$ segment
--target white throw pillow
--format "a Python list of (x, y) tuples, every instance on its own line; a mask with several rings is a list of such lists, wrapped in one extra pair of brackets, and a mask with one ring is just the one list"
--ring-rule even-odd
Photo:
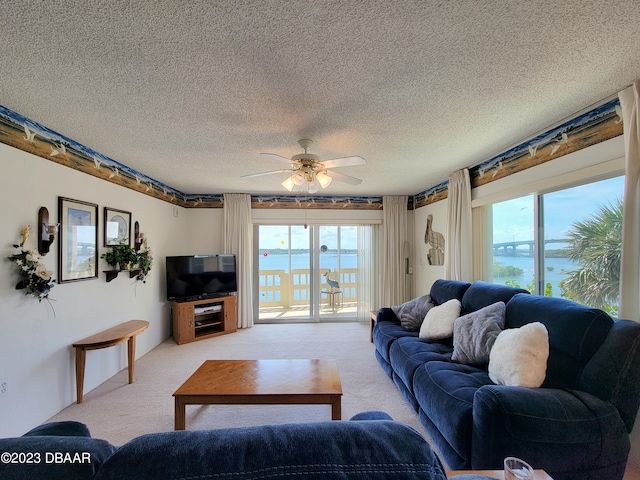
[(440, 305), (432, 308), (427, 313), (420, 329), (419, 337), (432, 340), (436, 340), (454, 336), (453, 335), (455, 321), (460, 314), (461, 304), (458, 299), (452, 299)]
[(545, 380), (549, 350), (548, 330), (541, 322), (533, 322), (519, 328), (503, 330), (498, 336), (491, 350), (488, 369), (490, 379), (495, 383), (510, 386), (519, 386), (535, 388), (540, 387)]

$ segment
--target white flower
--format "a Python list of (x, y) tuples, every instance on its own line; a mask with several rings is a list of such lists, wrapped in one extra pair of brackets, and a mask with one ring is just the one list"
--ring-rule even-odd
[(35, 273), (41, 278), (45, 280), (49, 280), (52, 276), (53, 272), (49, 270), (46, 270), (46, 267), (42, 266), (38, 266)]
[(35, 251), (28, 251), (26, 258), (27, 261), (36, 262), (36, 263), (39, 261), (40, 257)]

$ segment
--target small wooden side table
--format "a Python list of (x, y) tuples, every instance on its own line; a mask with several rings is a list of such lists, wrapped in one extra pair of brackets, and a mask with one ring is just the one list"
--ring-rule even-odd
[(371, 312), (370, 310), (370, 341), (373, 342), (373, 330), (376, 323), (376, 319), (377, 311), (372, 310)]
[(73, 346), (76, 350), (76, 372), (77, 404), (82, 403), (83, 398), (84, 376), (86, 357), (86, 351), (110, 347), (128, 341), (128, 362), (129, 384), (133, 383), (134, 375), (135, 347), (135, 337), (148, 328), (150, 322), (143, 320), (131, 320), (93, 335), (84, 339), (74, 343)]
[(334, 313), (335, 312), (339, 301), (342, 307), (342, 302), (341, 298), (342, 292), (341, 290), (322, 290), (321, 293), (327, 295), (329, 301), (329, 305)]

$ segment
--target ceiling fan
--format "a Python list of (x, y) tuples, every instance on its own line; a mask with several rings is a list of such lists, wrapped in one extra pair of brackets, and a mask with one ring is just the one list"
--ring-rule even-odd
[(320, 188), (326, 188), (333, 179), (352, 185), (359, 185), (363, 181), (355, 177), (331, 171), (332, 168), (366, 164), (365, 160), (359, 156), (352, 156), (322, 161), (318, 155), (307, 153), (313, 141), (309, 139), (300, 139), (298, 142), (305, 152), (288, 158), (272, 153), (261, 153), (269, 158), (288, 163), (290, 168), (247, 175), (242, 178), (248, 178), (286, 172), (293, 172), (281, 185), (289, 191), (303, 191), (315, 194)]

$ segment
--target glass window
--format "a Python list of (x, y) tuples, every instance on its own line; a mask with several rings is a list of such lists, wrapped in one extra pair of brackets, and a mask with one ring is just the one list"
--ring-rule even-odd
[(581, 303), (603, 309), (613, 315), (617, 315), (621, 245), (623, 176), (600, 181), (543, 194), (529, 195), (491, 205), (493, 238), (491, 278), (493, 282), (524, 288), (535, 294), (568, 298)]
[(526, 288), (533, 292), (535, 279), (534, 274), (535, 267), (534, 244), (534, 195), (529, 195), (511, 200), (494, 204), (492, 210), (493, 230), (493, 257), (491, 273), (493, 282), (516, 287)]
[(544, 295), (569, 298), (578, 302), (605, 310), (613, 315), (617, 315), (619, 284), (622, 226), (622, 197), (624, 185), (624, 177), (617, 177), (546, 194), (542, 198), (544, 225), (544, 241), (542, 270), (544, 282)]

